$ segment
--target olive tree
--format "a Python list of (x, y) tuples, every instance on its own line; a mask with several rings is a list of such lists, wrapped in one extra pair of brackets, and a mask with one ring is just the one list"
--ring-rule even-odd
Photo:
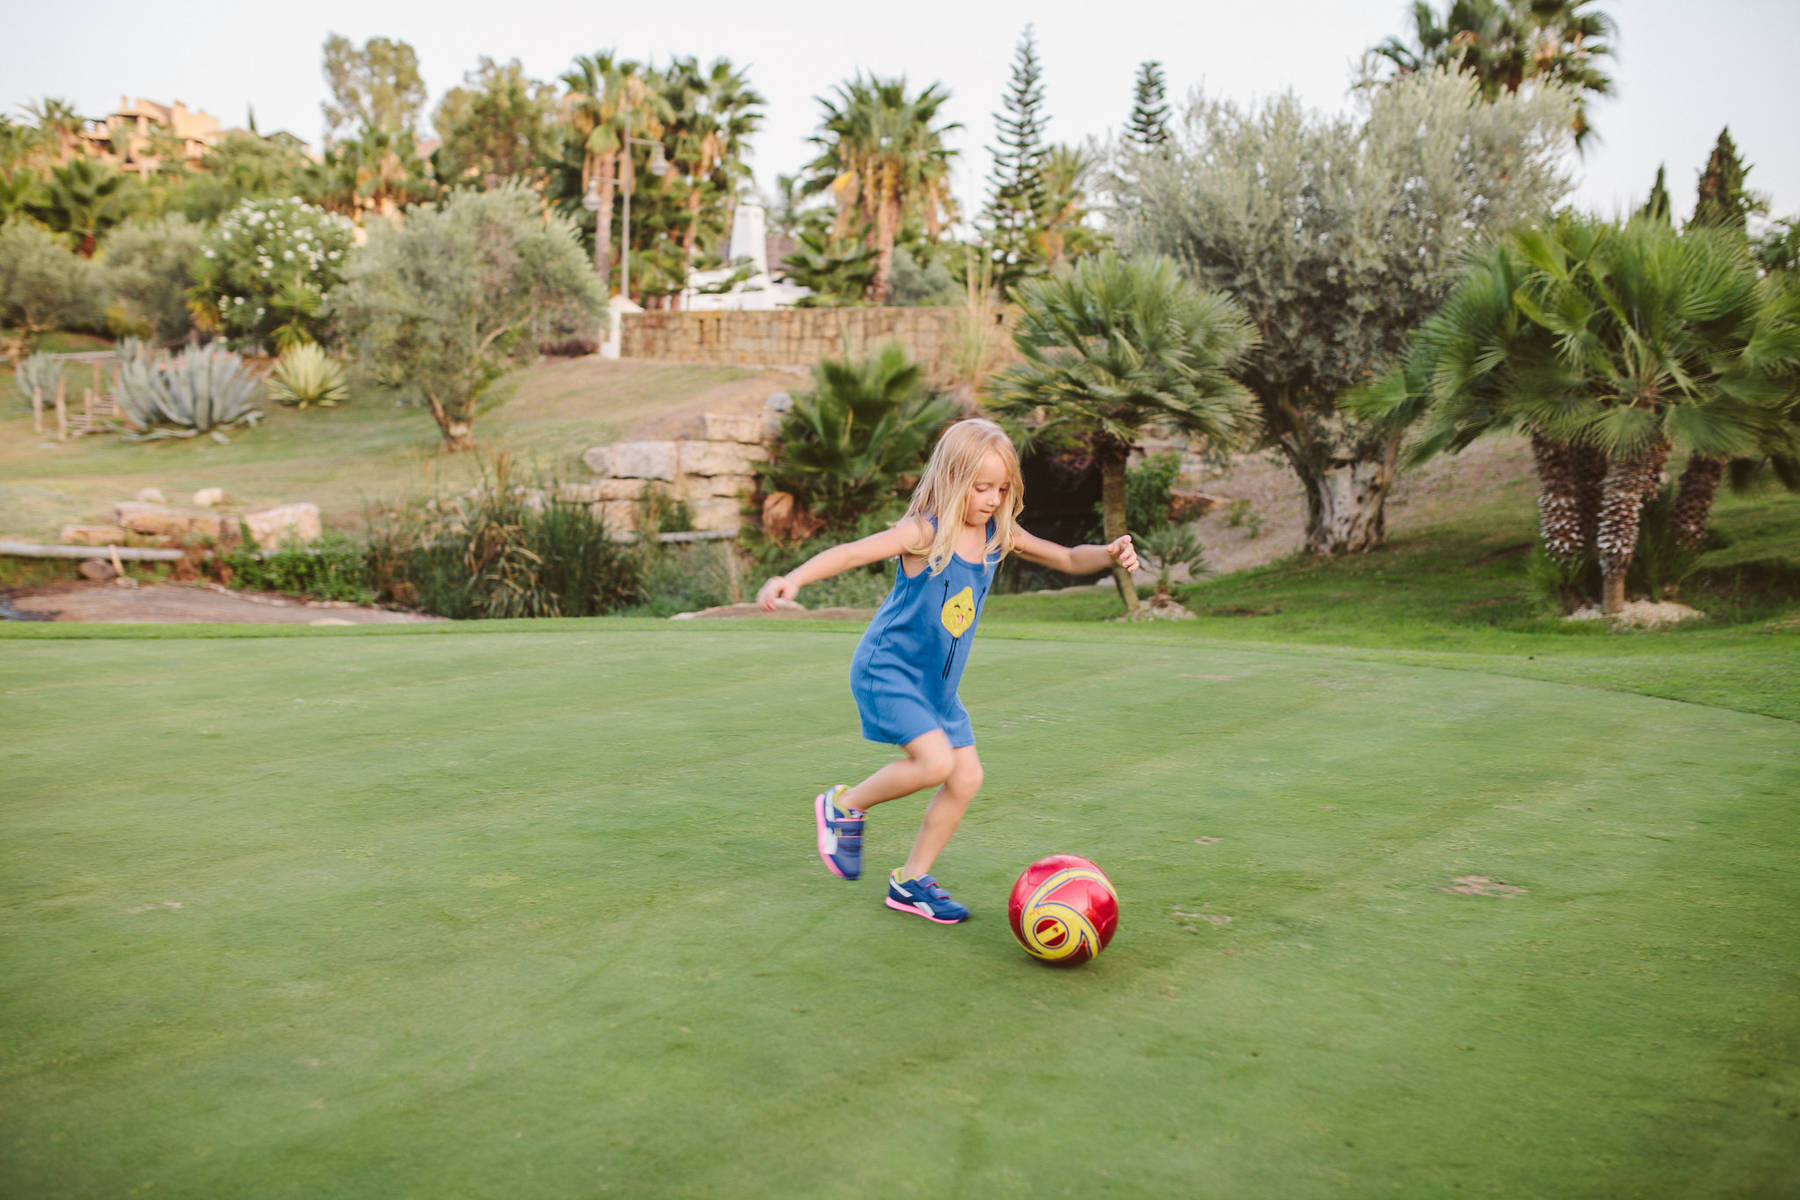
[(1541, 214), (1566, 194), (1571, 98), (1549, 86), (1482, 104), (1475, 80), (1427, 69), (1370, 92), (1355, 114), (1308, 113), (1291, 93), (1247, 109), (1195, 95), (1177, 134), (1156, 157), (1131, 154), (1129, 177), (1116, 180), (1116, 219), (1121, 243), (1130, 250), (1172, 254), (1199, 284), (1229, 293), (1249, 314), (1262, 339), (1238, 375), (1257, 399), (1266, 443), (1279, 450), (1303, 484), (1307, 505), (1307, 549), (1318, 554), (1366, 550), (1383, 542), (1383, 503), (1394, 482), (1400, 433), (1386, 422), (1358, 420), (1340, 413), (1338, 400), (1402, 361), (1411, 334), (1450, 292), (1463, 253), (1474, 241)]
[(95, 286), (93, 264), (66, 248), (42, 228), (27, 222), (15, 221), (0, 225), (0, 324), (19, 330), (17, 355), (28, 353), (40, 334), (91, 321), (94, 308)]
[(331, 312), (362, 360), (385, 386), (423, 398), (441, 429), (445, 450), (472, 448), (474, 406), (483, 389), (504, 370), (516, 348), (535, 352), (534, 323), (561, 320), (599, 321), (604, 295), (574, 228), (566, 219), (545, 213), (539, 196), (519, 184), (507, 184), (488, 192), (457, 192), (441, 210), (422, 206), (407, 210), (402, 224), (376, 226), (366, 247), (351, 257), (344, 283), (331, 298)]

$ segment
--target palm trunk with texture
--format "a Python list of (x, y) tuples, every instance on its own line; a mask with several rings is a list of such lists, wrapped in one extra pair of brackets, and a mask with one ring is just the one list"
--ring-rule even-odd
[(1696, 454), (1690, 457), (1678, 482), (1673, 516), (1680, 545), (1688, 549), (1697, 549), (1705, 539), (1707, 522), (1727, 461), (1724, 457)]
[[(1126, 468), (1130, 448), (1110, 440), (1096, 447), (1096, 457), (1101, 469), (1103, 536), (1109, 544), (1127, 532), (1126, 485)], [(1128, 616), (1137, 613), (1139, 603), (1136, 586), (1128, 570), (1115, 562), (1112, 567), (1112, 574)]]
[(1613, 615), (1621, 610), (1625, 601), (1625, 579), (1635, 551), (1643, 503), (1647, 492), (1654, 486), (1670, 450), (1667, 441), (1659, 441), (1631, 454), (1610, 456), (1602, 484), (1596, 543), (1602, 574), (1603, 610)]

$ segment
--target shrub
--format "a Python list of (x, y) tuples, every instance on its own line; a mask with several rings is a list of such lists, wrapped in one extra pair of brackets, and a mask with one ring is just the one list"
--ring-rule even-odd
[(610, 541), (593, 505), (561, 500), (562, 487), (556, 480), (531, 490), (511, 487), (504, 457), (483, 473), (483, 486), (466, 500), (413, 502), (371, 522), (369, 562), (372, 586), (382, 600), (456, 619), (602, 615), (636, 603), (643, 597), (644, 553), (640, 547)]
[(333, 406), (347, 398), (348, 394), (344, 369), (321, 347), (311, 342), (285, 350), (270, 373), (268, 384), (270, 397), (279, 403), (303, 409), (311, 405)]
[(194, 326), (187, 299), (195, 263), (201, 261), (205, 230), (176, 214), (154, 222), (127, 226), (116, 231), (106, 240), (100, 286), (115, 303), (108, 311), (108, 325), (113, 332), (134, 331), (170, 347), (185, 340)]
[(379, 382), (429, 405), (449, 451), (472, 448), (476, 400), (518, 351), (536, 353), (535, 327), (555, 328), (578, 318), (593, 325), (605, 309), (605, 295), (573, 226), (561, 217), (544, 218), (541, 198), (520, 184), (507, 184), (487, 192), (458, 191), (441, 211), (419, 206), (408, 210), (403, 225), (378, 227), (350, 267), (345, 285), (333, 296), (332, 311), (354, 335), (359, 357), (369, 364)]
[(260, 552), (248, 541), (221, 557), (222, 564), (229, 569), (229, 585), (235, 589), (272, 591), (361, 604), (371, 603), (375, 597), (369, 583), (366, 547), (343, 533), (331, 530), (314, 546), (290, 541), (271, 551)]
[(772, 459), (759, 470), (766, 492), (785, 491), (812, 513), (826, 521), (826, 530), (839, 533), (867, 514), (882, 514), (895, 507), (902, 478), (923, 468), (926, 450), (938, 430), (953, 414), (953, 406), (926, 386), (920, 371), (898, 343), (889, 343), (868, 357), (824, 359), (813, 366), (813, 390), (795, 397), (793, 408), (784, 416)]
[(1146, 534), (1140, 547), (1145, 556), (1157, 569), (1156, 590), (1158, 595), (1166, 596), (1170, 594), (1172, 572), (1179, 567), (1185, 567), (1191, 580), (1206, 572), (1203, 548), (1191, 526), (1184, 523), (1166, 523)]
[(63, 328), (91, 328), (101, 323), (96, 302), (95, 265), (69, 250), (43, 229), (21, 220), (0, 225), (0, 323), (20, 329), (28, 349), (40, 334)]
[(216, 342), (173, 358), (161, 353), (120, 359), (117, 395), (120, 411), (134, 431), (126, 436), (132, 440), (189, 437), (238, 424), (254, 425), (263, 415), (249, 404), (261, 384), (238, 356)]
[(291, 198), (245, 201), (229, 212), (206, 240), (193, 266), (193, 284), (189, 293), (203, 328), (221, 332), (236, 345), (285, 348), (303, 341), (326, 341), (325, 302), (341, 281), (352, 246), (353, 226), (349, 220)]

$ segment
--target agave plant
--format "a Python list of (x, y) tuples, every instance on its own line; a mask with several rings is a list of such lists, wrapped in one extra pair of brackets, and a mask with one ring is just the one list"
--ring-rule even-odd
[(15, 379), (16, 390), (26, 408), (30, 408), (35, 390), (43, 403), (48, 404), (52, 401), (62, 368), (60, 360), (48, 353), (38, 352), (27, 357), (17, 364)]
[(333, 406), (347, 398), (345, 371), (319, 345), (309, 342), (292, 347), (284, 352), (270, 373), (268, 384), (270, 396), (279, 403), (304, 409), (310, 405)]
[(171, 437), (190, 437), (238, 424), (253, 425), (263, 414), (249, 404), (260, 384), (239, 356), (214, 343), (171, 359), (163, 354), (141, 356), (120, 365), (117, 391), (120, 410), (134, 430), (125, 436), (132, 440), (148, 440)]

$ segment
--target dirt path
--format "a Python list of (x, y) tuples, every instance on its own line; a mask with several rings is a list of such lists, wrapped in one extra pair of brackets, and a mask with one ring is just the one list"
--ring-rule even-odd
[(10, 619), (123, 623), (238, 623), (331, 626), (369, 624), (434, 622), (444, 618), (331, 602), (308, 602), (271, 593), (232, 592), (204, 584), (144, 584), (134, 587), (119, 587), (114, 582), (80, 582), (47, 587), (27, 588), (0, 595), (0, 611)]

